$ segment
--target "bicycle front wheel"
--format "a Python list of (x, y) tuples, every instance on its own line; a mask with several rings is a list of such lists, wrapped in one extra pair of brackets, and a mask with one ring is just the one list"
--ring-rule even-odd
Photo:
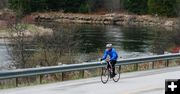
[(115, 75), (116, 74), (113, 78), (114, 83), (115, 82), (118, 82), (120, 78), (120, 67), (118, 71), (116, 67), (115, 71)]
[(102, 69), (101, 78), (102, 83), (105, 84), (108, 82), (109, 78), (109, 71), (105, 68), (106, 69)]

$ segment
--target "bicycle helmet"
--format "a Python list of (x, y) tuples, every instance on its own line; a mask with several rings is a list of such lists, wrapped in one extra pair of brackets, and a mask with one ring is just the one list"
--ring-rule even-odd
[(106, 48), (112, 48), (112, 44), (106, 44)]

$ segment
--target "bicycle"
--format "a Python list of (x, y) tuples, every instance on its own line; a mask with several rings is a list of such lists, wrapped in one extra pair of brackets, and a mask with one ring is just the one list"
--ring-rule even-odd
[[(105, 84), (107, 83), (109, 79), (113, 72), (112, 70), (112, 66), (110, 62), (108, 61), (106, 61), (107, 65), (105, 68), (102, 68), (101, 79), (102, 83)], [(121, 66), (119, 66), (119, 70), (118, 71), (116, 67), (115, 70), (115, 74), (117, 74), (113, 77), (112, 78), (114, 82), (118, 82), (120, 78), (120, 74)], [(108, 65), (109, 63), (110, 67), (108, 69)]]

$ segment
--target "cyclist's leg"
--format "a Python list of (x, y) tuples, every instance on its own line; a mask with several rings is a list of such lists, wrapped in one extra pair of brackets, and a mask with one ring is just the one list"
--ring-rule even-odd
[(115, 74), (115, 68), (116, 60), (112, 60), (111, 62), (113, 73), (114, 76)]
[(107, 69), (111, 68), (111, 64), (110, 66), (109, 62), (107, 62)]
[(114, 77), (113, 76), (112, 71), (112, 67), (111, 62), (107, 61), (107, 68), (109, 72), (110, 70), (110, 78)]

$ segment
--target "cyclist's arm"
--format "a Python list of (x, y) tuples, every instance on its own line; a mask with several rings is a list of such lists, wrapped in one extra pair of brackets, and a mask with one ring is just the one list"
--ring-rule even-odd
[(105, 60), (107, 58), (107, 54), (108, 56), (106, 49), (102, 58), (102, 60)]

